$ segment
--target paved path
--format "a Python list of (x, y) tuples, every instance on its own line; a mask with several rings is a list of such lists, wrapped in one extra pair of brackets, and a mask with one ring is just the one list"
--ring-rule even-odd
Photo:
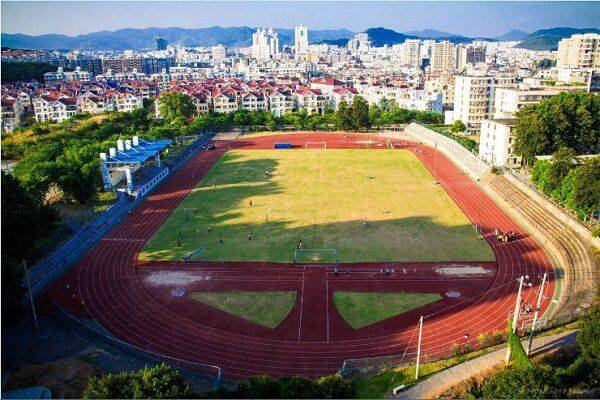
[[(482, 356), (460, 364), (440, 372), (400, 393), (396, 398), (403, 399), (427, 399), (435, 397), (470, 378), (493, 368), (504, 363), (506, 348), (502, 348)], [(534, 339), (533, 355), (540, 354), (549, 350), (576, 344), (577, 331), (569, 331), (562, 333), (540, 337)], [(522, 340), (523, 345), (527, 346), (528, 340)]]

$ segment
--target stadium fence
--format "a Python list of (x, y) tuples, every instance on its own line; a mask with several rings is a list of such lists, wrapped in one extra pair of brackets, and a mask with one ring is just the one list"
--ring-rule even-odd
[(59, 317), (68, 324), (73, 327), (79, 332), (85, 332), (89, 338), (99, 340), (109, 345), (113, 346), (130, 354), (148, 361), (155, 365), (166, 363), (177, 368), (184, 374), (189, 374), (205, 382), (212, 384), (215, 390), (221, 386), (222, 382), (222, 371), (221, 367), (215, 365), (205, 364), (183, 359), (160, 354), (150, 350), (144, 349), (122, 341), (94, 326), (94, 320), (84, 321), (69, 313), (54, 303), (54, 307)]

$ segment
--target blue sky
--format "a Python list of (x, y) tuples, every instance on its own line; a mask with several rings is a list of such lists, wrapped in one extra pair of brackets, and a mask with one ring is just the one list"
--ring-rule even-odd
[(196, 28), (214, 26), (267, 26), (289, 28), (303, 21), (311, 29), (332, 29), (345, 28), (355, 31), (361, 31), (367, 28), (381, 26), (399, 31), (430, 29), (437, 29), (465, 35), (495, 36), (516, 28), (530, 32), (537, 29), (560, 26), (583, 27), (600, 27), (600, 2), (362, 2), (358, 1), (350, 2), (236, 2), (232, 1), (210, 2), (152, 2), (146, 1), (108, 2), (50, 2), (2, 1), (1, 9), (2, 32), (34, 34), (55, 33), (70, 35), (123, 28), (166, 27)]

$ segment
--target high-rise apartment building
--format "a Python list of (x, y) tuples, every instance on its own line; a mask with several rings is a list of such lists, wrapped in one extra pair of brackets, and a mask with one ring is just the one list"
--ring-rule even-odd
[(456, 70), (462, 71), (469, 64), (473, 65), (481, 62), (485, 62), (485, 49), (481, 47), (470, 46), (466, 45), (459, 45), (455, 47), (455, 52)]
[(470, 76), (457, 76), (455, 79), (454, 102), (453, 121), (460, 120), (467, 126), (467, 133), (473, 135), (480, 134), (482, 120), (492, 118), (494, 110), (494, 98), (495, 90), (499, 88), (514, 87), (516, 84), (516, 77)]
[(402, 65), (411, 68), (419, 68), (421, 64), (421, 41), (417, 39), (407, 39), (401, 46), (401, 55)]
[(156, 37), (155, 44), (156, 42), (156, 49), (159, 51), (167, 50), (168, 42), (165, 38), (160, 37)]
[(448, 41), (441, 41), (433, 44), (431, 52), (431, 60), (430, 65), (432, 70), (449, 70), (453, 69), (454, 65), (454, 47), (452, 43)]
[(596, 70), (600, 70), (600, 34), (589, 33), (587, 34), (578, 34), (574, 35), (569, 38), (562, 39), (559, 43), (557, 55), (557, 67), (580, 68), (588, 68)]
[(295, 53), (297, 58), (305, 58), (308, 53), (308, 29), (303, 23), (295, 27)]
[(252, 48), (252, 56), (257, 59), (262, 60), (266, 60), (270, 59), (275, 55), (280, 53), (279, 42), (278, 34), (271, 28), (267, 29), (258, 29), (252, 36), (253, 41)]
[(370, 39), (367, 33), (358, 33), (353, 38), (349, 40), (347, 45), (349, 50), (354, 53), (355, 52), (365, 53), (369, 51), (371, 43)]

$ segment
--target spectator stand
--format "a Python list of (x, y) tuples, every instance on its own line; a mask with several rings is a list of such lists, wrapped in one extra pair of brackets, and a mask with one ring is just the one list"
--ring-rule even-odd
[(136, 198), (146, 193), (168, 175), (168, 168), (161, 164), (160, 153), (171, 145), (171, 140), (146, 141), (134, 135), (133, 140), (117, 140), (117, 148), (110, 148), (108, 154), (100, 153), (102, 175), (104, 184), (106, 190), (115, 190), (117, 194), (123, 197)]

